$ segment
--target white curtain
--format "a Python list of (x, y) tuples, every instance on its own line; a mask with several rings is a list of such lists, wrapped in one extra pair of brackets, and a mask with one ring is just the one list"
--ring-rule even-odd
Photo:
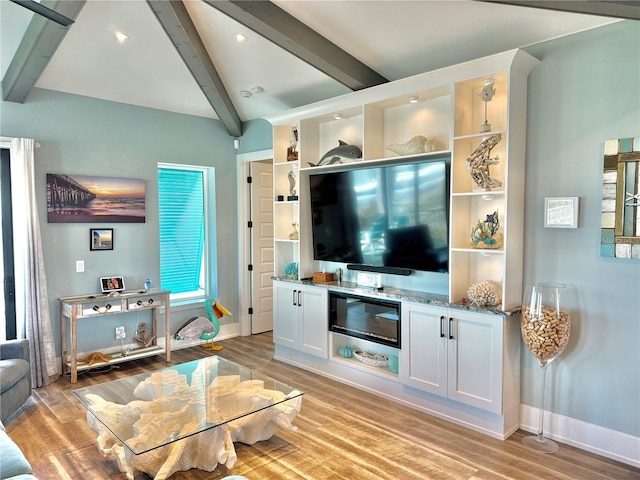
[(58, 379), (59, 375), (49, 311), (47, 288), (39, 226), (34, 177), (34, 147), (35, 143), (33, 139), (13, 138), (10, 163), (11, 167), (11, 178), (13, 213), (15, 270), (16, 318), (18, 338), (28, 338), (31, 351), (32, 384), (36, 387), (42, 387)]

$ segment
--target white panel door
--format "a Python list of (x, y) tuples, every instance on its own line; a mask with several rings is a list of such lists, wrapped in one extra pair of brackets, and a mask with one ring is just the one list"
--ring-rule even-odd
[(252, 303), (253, 311), (251, 325), (251, 333), (255, 334), (273, 330), (273, 293), (272, 278), (274, 269), (273, 208), (273, 175), (271, 163), (253, 162), (251, 166), (252, 183), (251, 188), (251, 217), (253, 224), (251, 231), (251, 250), (253, 270), (251, 275), (252, 289)]

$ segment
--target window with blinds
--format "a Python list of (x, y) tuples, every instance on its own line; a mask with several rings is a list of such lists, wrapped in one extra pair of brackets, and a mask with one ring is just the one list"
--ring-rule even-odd
[(160, 261), (161, 287), (172, 292), (172, 297), (186, 298), (191, 297), (204, 296), (206, 291), (204, 265), (205, 261), (206, 201), (206, 177), (204, 169), (192, 168), (168, 167), (160, 166), (158, 171), (159, 224), (160, 236)]

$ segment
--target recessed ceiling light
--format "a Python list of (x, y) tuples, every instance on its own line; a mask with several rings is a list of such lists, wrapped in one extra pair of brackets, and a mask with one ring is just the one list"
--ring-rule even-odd
[(242, 97), (247, 98), (251, 97), (252, 95), (252, 93), (250, 91), (246, 90), (241, 90), (240, 93)]
[(334, 119), (339, 120), (343, 118), (343, 117), (341, 113), (337, 113), (333, 115)]
[(264, 92), (264, 88), (260, 86), (255, 86), (250, 89), (251, 93), (255, 95), (260, 94)]
[(244, 42), (248, 39), (247, 38), (244, 34), (240, 33), (236, 33), (234, 36), (235, 40), (240, 43)]
[(121, 43), (124, 43), (129, 37), (126, 33), (118, 31), (116, 31), (114, 35), (115, 35), (116, 39)]
[(419, 101), (419, 97), (417, 96), (413, 96), (409, 97), (409, 102), (412, 103), (417, 103)]

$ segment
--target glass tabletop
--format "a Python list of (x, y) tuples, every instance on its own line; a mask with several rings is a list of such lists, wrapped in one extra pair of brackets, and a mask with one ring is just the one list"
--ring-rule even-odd
[(211, 356), (202, 359), (74, 390), (72, 394), (92, 413), (87, 419), (90, 423), (95, 419), (135, 454), (141, 454), (179, 440), (228, 423), (303, 395), (302, 391), (218, 356)]

